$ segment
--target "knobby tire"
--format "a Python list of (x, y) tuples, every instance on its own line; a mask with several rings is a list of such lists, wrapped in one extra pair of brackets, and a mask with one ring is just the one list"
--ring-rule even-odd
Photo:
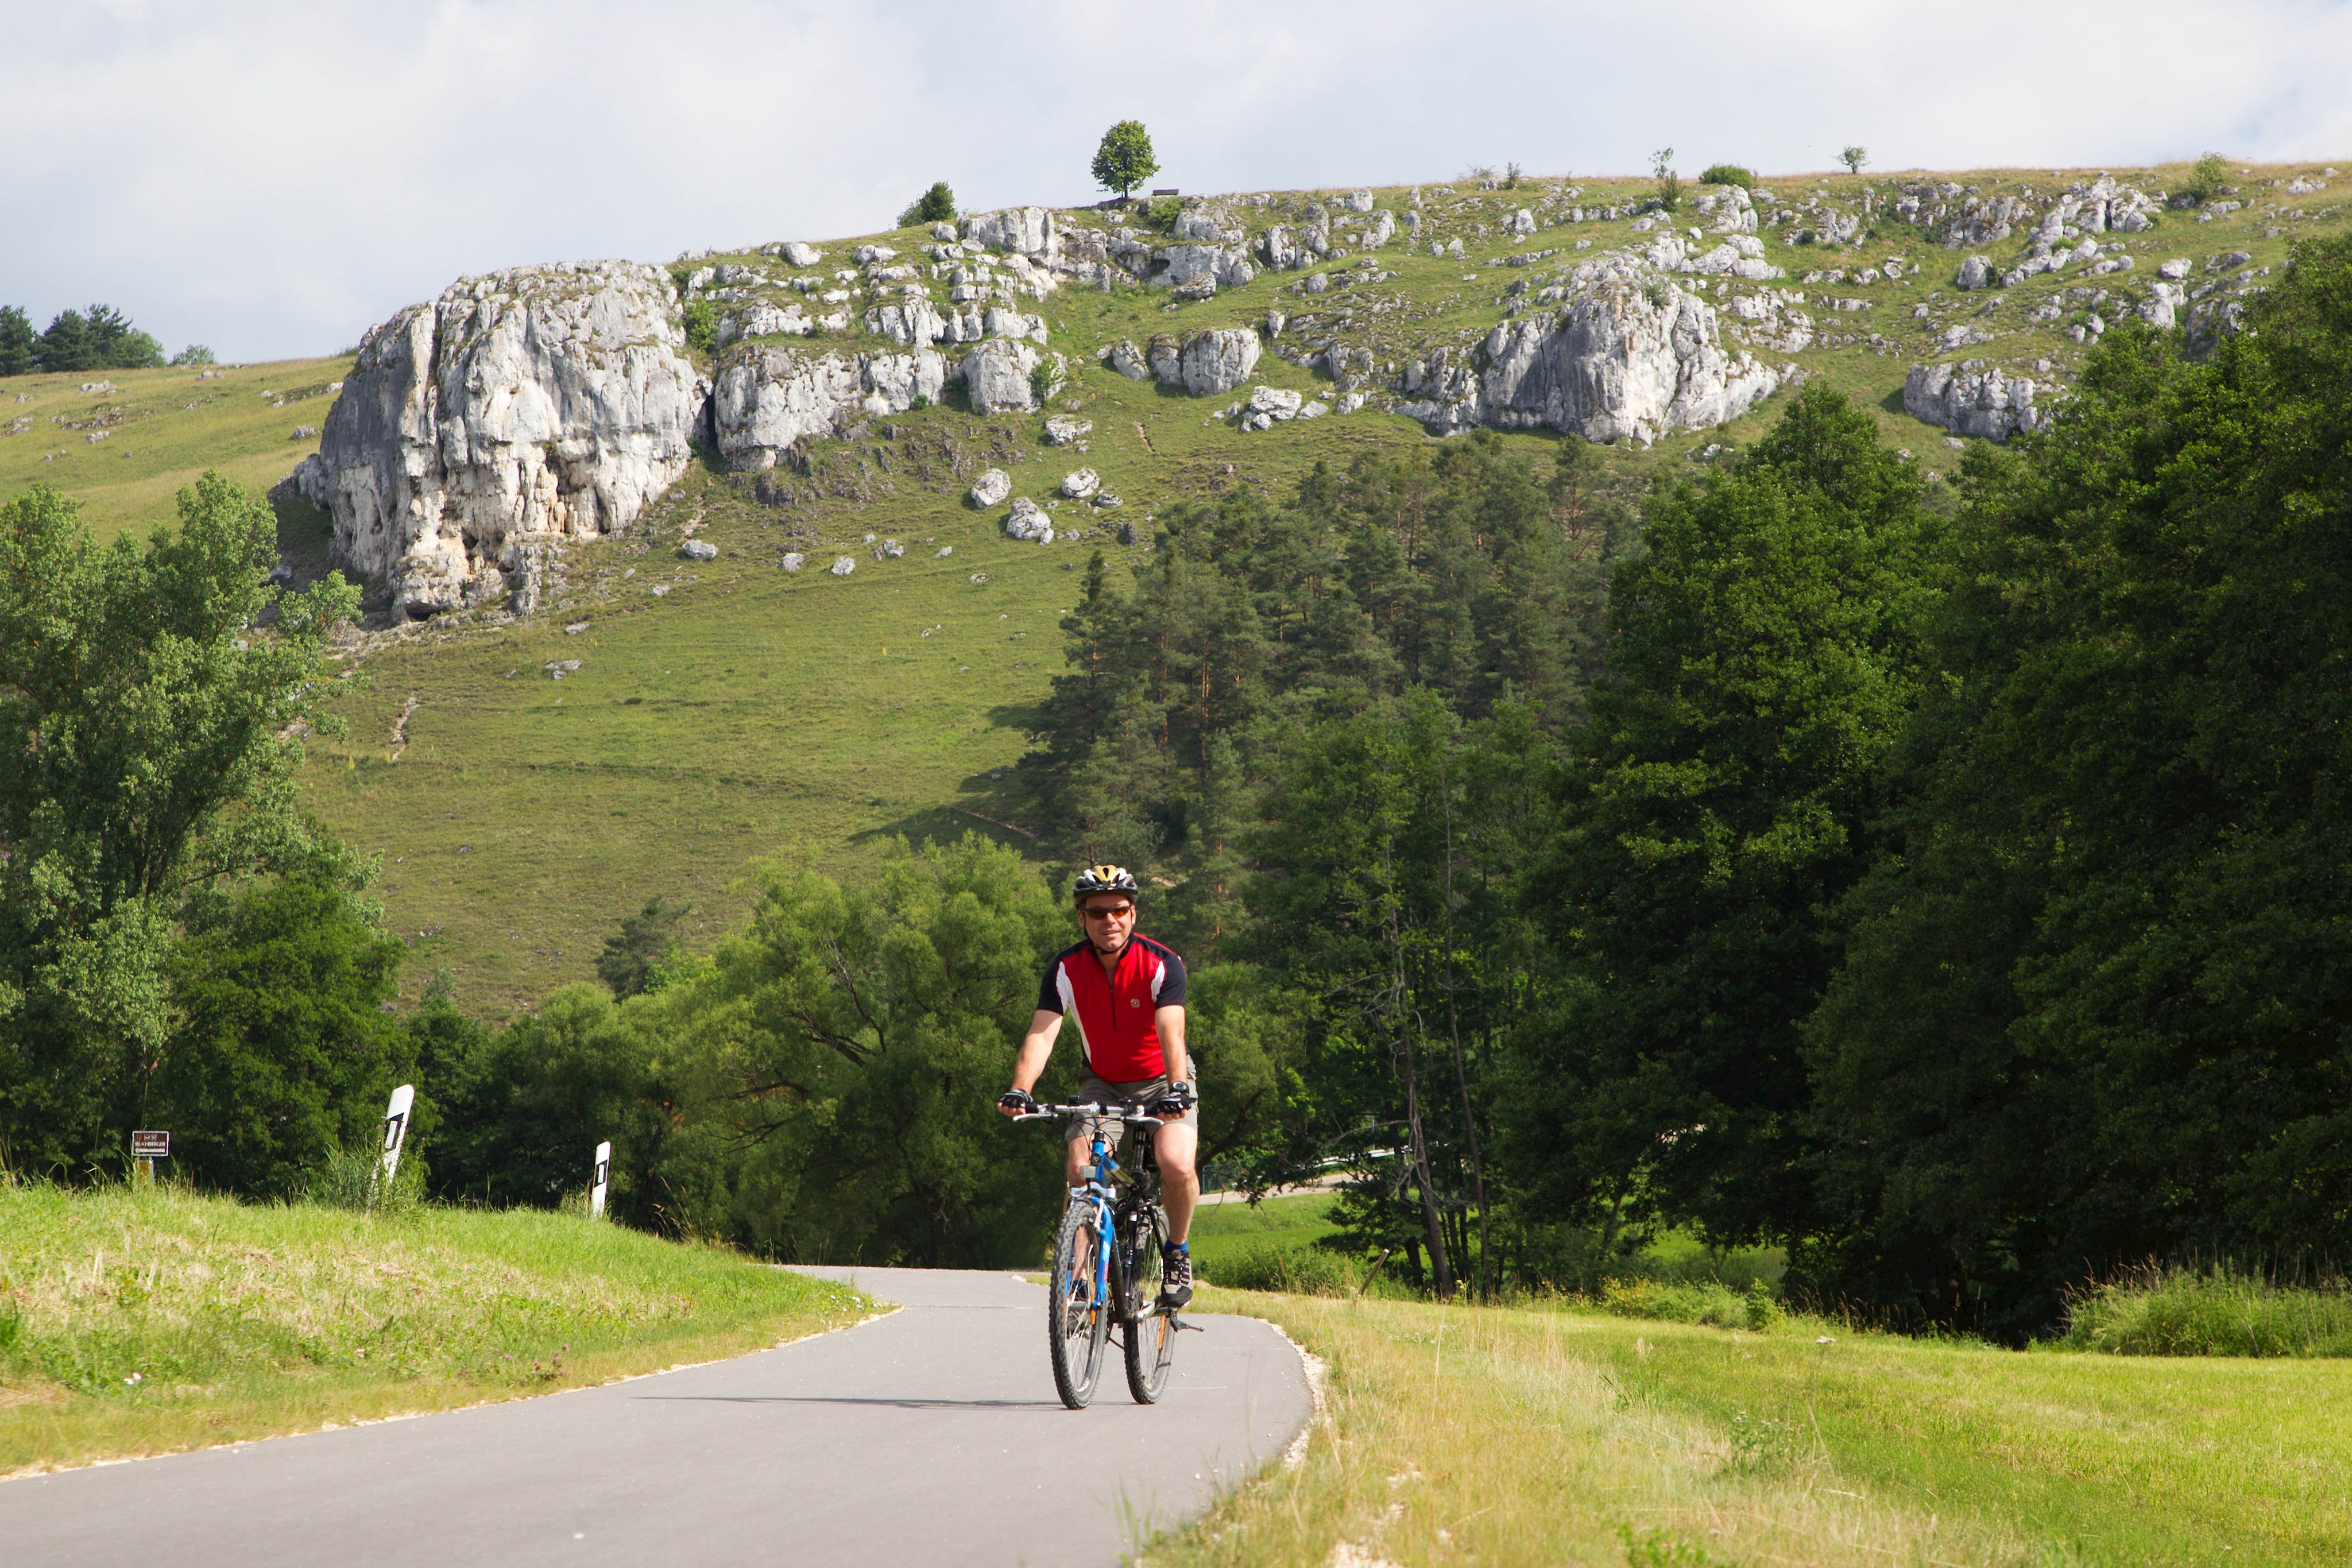
[(1148, 1405), (1157, 1403), (1166, 1390), (1178, 1331), (1174, 1315), (1155, 1311), (1166, 1229), (1165, 1216), (1155, 1203), (1139, 1211), (1134, 1269), (1127, 1282), (1130, 1313), (1122, 1333), (1126, 1376), (1134, 1401)]
[(1049, 1285), (1051, 1309), (1047, 1320), (1050, 1358), (1058, 1396), (1073, 1410), (1086, 1408), (1096, 1392), (1110, 1315), (1107, 1302), (1096, 1300), (1097, 1253), (1099, 1244), (1095, 1207), (1091, 1203), (1074, 1201), (1067, 1207), (1055, 1247)]

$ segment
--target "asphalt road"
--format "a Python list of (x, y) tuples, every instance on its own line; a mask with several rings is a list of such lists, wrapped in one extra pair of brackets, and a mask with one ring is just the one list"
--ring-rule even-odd
[(904, 1308), (857, 1327), (735, 1360), (556, 1396), (0, 1483), (0, 1562), (12, 1568), (157, 1563), (182, 1568), (450, 1564), (1113, 1564), (1150, 1530), (1188, 1519), (1281, 1450), (1311, 1414), (1311, 1397), (1296, 1352), (1258, 1321), (1207, 1315), (1182, 1339), (1168, 1394), (1157, 1407), (1132, 1405), (1109, 1348), (1103, 1387), (1089, 1410), (1070, 1413), (1055, 1398), (1044, 1338), (1044, 1290), (1011, 1275), (956, 1270), (811, 1270)]

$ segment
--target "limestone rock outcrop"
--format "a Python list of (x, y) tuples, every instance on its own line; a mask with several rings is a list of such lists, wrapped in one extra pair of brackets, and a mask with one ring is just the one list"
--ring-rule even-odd
[(981, 343), (965, 355), (958, 369), (972, 412), (985, 415), (1032, 412), (1039, 405), (1032, 374), (1041, 363), (1052, 363), (1026, 342), (999, 338)]
[(1489, 334), (1475, 363), (1441, 356), (1417, 370), (1398, 409), (1441, 433), (1481, 424), (1507, 428), (1548, 428), (1597, 441), (1654, 441), (1669, 430), (1712, 425), (1738, 417), (1780, 386), (1780, 373), (1744, 350), (1732, 354), (1722, 346), (1716, 310), (1702, 299), (1654, 277), (1608, 277), (1596, 280), (1557, 312), (1500, 324)]
[(712, 434), (719, 451), (731, 469), (755, 472), (770, 469), (802, 439), (831, 433), (859, 417), (908, 412), (919, 398), (936, 402), (949, 380), (945, 359), (928, 348), (899, 354), (816, 350), (778, 344), (743, 344), (722, 354), (710, 397)]
[(1108, 367), (1131, 380), (1151, 379), (1163, 385), (1181, 386), (1192, 397), (1223, 395), (1251, 378), (1263, 351), (1259, 334), (1254, 327), (1205, 329), (1181, 339), (1167, 334), (1156, 335), (1140, 350), (1131, 340), (1120, 340), (1106, 347), (1099, 355)]
[(507, 596), (524, 613), (537, 607), (541, 570), (554, 541), (621, 530), (688, 467), (706, 392), (689, 358), (671, 279), (660, 269), (634, 262), (602, 262), (526, 267), (458, 280), (432, 303), (408, 307), (365, 334), (356, 363), (325, 423), (317, 464), (302, 486), (335, 519), (331, 558), (412, 619)]
[(2048, 410), (2034, 407), (2035, 383), (2030, 379), (2011, 377), (1978, 360), (1958, 364), (1914, 365), (1907, 373), (1904, 394), (1905, 409), (1913, 416), (1958, 434), (2000, 442), (2020, 432), (2042, 429), (2048, 420)]

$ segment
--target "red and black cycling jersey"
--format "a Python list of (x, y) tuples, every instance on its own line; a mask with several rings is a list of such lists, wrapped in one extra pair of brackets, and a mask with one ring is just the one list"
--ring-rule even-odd
[(1156, 1026), (1156, 1009), (1185, 1002), (1186, 978), (1182, 959), (1171, 949), (1139, 934), (1130, 937), (1108, 976), (1090, 944), (1083, 940), (1057, 956), (1045, 972), (1037, 1009), (1075, 1018), (1086, 1062), (1093, 1075), (1113, 1083), (1139, 1082), (1162, 1076), (1168, 1069)]

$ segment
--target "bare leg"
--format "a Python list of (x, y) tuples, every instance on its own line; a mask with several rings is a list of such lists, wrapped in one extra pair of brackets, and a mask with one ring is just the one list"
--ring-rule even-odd
[(1161, 1197), (1169, 1218), (1171, 1242), (1187, 1241), (1190, 1225), (1200, 1190), (1196, 1164), (1197, 1130), (1181, 1123), (1163, 1124), (1155, 1135), (1155, 1155), (1160, 1173)]

